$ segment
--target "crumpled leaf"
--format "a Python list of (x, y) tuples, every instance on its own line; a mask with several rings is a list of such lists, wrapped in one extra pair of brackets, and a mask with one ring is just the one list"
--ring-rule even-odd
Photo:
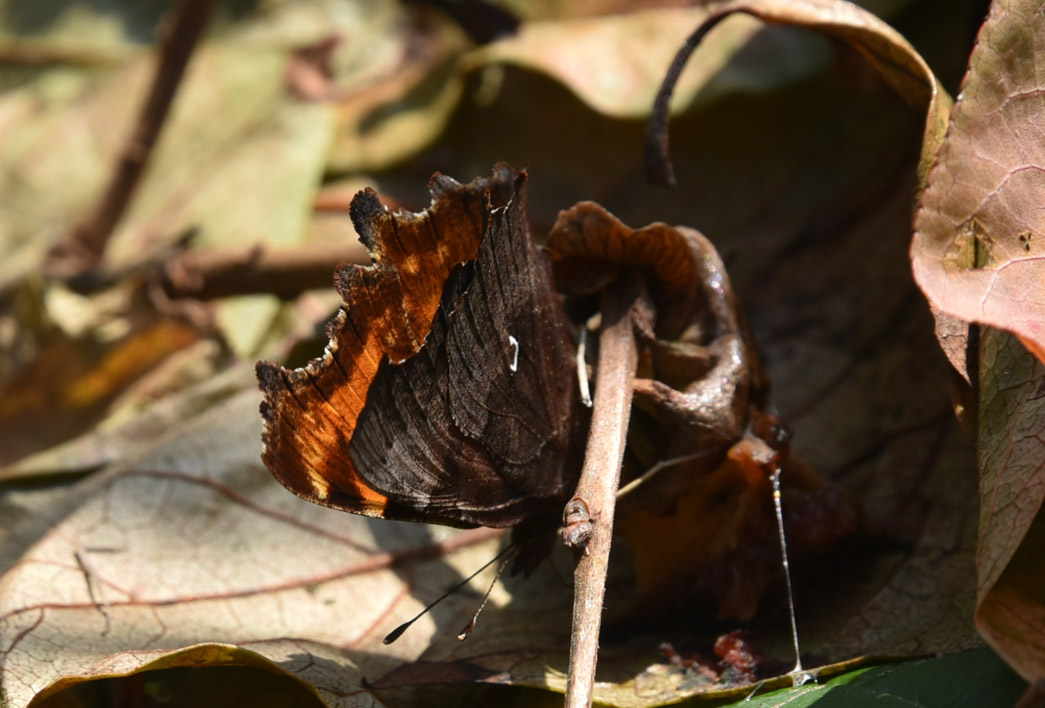
[[(1038, 3), (1028, 0), (1000, 0), (992, 3), (992, 10), (980, 34), (945, 139), (935, 156), (935, 165), (921, 199), (911, 251), (917, 282), (938, 312), (969, 322), (990, 325), (1016, 333), (1039, 359), (1045, 361), (1045, 261), (1041, 256), (1045, 225), (1038, 207), (1045, 193), (1045, 184), (1041, 177), (1045, 159), (1039, 137), (1041, 77), (1035, 62), (1045, 51), (1045, 22)], [(967, 380), (976, 373), (966, 371), (964, 337), (959, 337), (956, 344), (944, 345), (955, 367)]]
[(1045, 676), (1045, 570), (1041, 561), (1045, 554), (1045, 438), (1045, 366), (1031, 354), (1010, 334), (984, 327), (980, 351), (980, 393), (978, 431), (978, 451), (980, 470), (980, 519), (977, 552), (977, 624), (986, 640), (1025, 678), (1032, 682)]
[(614, 530), (633, 548), (642, 615), (670, 614), (712, 598), (719, 618), (752, 619), (769, 584), (781, 572), (769, 475), (779, 470), (792, 560), (823, 552), (858, 530), (861, 514), (858, 504), (791, 455), (787, 425), (769, 413), (769, 386), (743, 313), (739, 311), (727, 271), (713, 245), (696, 230), (656, 223), (633, 231), (595, 203), (585, 202), (561, 212), (547, 239), (560, 290), (581, 296), (612, 285), (624, 268), (641, 268), (656, 315), (654, 330), (642, 334), (646, 347), (639, 366)]

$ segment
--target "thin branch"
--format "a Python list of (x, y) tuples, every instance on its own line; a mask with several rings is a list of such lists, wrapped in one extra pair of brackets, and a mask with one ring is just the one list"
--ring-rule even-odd
[(630, 414), (633, 385), (638, 357), (633, 318), (646, 293), (637, 273), (628, 271), (614, 284), (602, 291), (602, 325), (591, 428), (584, 464), (575, 495), (566, 508), (564, 539), (577, 553), (570, 659), (565, 708), (586, 708), (592, 704), (599, 635), (611, 543), (615, 500)]
[(130, 203), (164, 123), (193, 51), (211, 16), (217, 0), (182, 0), (165, 31), (156, 74), (133, 133), (122, 150), (109, 183), (99, 202), (88, 216), (75, 226), (50, 255), (48, 269), (55, 274), (68, 277), (80, 275), (94, 268), (101, 259), (110, 236)]
[(648, 183), (656, 185), (674, 186), (676, 182), (673, 168), (670, 157), (668, 122), (671, 98), (676, 84), (691, 55), (702, 41), (706, 34), (730, 14), (745, 10), (730, 7), (713, 10), (686, 41), (673, 60), (658, 91), (645, 131), (645, 166)]
[(370, 264), (370, 257), (364, 246), (358, 242), (346, 243), (313, 245), (290, 249), (278, 249), (259, 245), (237, 249), (207, 249), (185, 252), (172, 258), (163, 266), (162, 283), (165, 294), (171, 298), (183, 298), (208, 299), (256, 293), (272, 294), (288, 299), (310, 289), (329, 288), (336, 268), (342, 262)]

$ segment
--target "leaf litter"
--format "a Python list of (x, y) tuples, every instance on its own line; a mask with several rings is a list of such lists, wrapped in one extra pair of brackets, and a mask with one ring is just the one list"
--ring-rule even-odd
[[(804, 642), (822, 657), (950, 651), (972, 644), (975, 475), (946, 401), (946, 368), (933, 349), (927, 316), (907, 275), (903, 254), (921, 127), (882, 88), (861, 97), (829, 73), (785, 88), (782, 99), (728, 95), (675, 122), (672, 135), (681, 189), (668, 197), (643, 190), (638, 161), (624, 150), (580, 169), (568, 146), (585, 151), (585, 131), (637, 144), (641, 125), (597, 117), (548, 81), (511, 71), (493, 104), (458, 109), (437, 149), (453, 156), (456, 175), (485, 174), (494, 160), (529, 153), (537, 221), (549, 224), (555, 209), (594, 195), (630, 224), (662, 219), (701, 227), (724, 253), (774, 379), (780, 412), (796, 426), (795, 444), (816, 467), (862, 495), (878, 517), (880, 546), (860, 554), (877, 559), (845, 579), (809, 567), (798, 609)], [(86, 480), (50, 509), (55, 521), (43, 536), (17, 535), (5, 558), (14, 563), (2, 578), (5, 639), (4, 686), (6, 698), (20, 705), (63, 675), (85, 678), (150, 668), (155, 660), (251, 663), (262, 657), (311, 682), (332, 706), (359, 692), (362, 677), (372, 680), (418, 657), (439, 676), (543, 686), (561, 684), (563, 626), (570, 598), (552, 574), (495, 590), (493, 608), (466, 645), (451, 640), (475, 598), (456, 598), (391, 650), (367, 647), (398, 617), (492, 556), (495, 538), (469, 540), (447, 552), (453, 532), (361, 520), (305, 505), (276, 487), (257, 462), (252, 393), (244, 392), (131, 452), (110, 469)], [(664, 660), (654, 651), (662, 631), (643, 636), (631, 628), (605, 645), (604, 673), (618, 684), (602, 687), (601, 699), (625, 705), (636, 695), (628, 680)], [(567, 125), (553, 149), (534, 149), (548, 134), (527, 130), (526, 110), (511, 112), (515, 98), (556, 107), (582, 127), (574, 144)], [(478, 125), (514, 125), (503, 145), (467, 143)], [(30, 658), (55, 640), (76, 648), (46, 672)], [(585, 171), (572, 183), (540, 188), (539, 175)], [(838, 123), (875, 126), (861, 149)], [(825, 108), (826, 119), (787, 106), (798, 97)], [(409, 554), (420, 548), (438, 548), (424, 561)], [(405, 176), (381, 177), (394, 193)], [(822, 174), (841, 170), (836, 184), (824, 184)], [(538, 612), (549, 624), (531, 622)]]

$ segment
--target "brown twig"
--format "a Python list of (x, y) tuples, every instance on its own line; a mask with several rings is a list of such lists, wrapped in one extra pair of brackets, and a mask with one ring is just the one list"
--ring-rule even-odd
[(335, 269), (340, 262), (368, 264), (371, 258), (362, 243), (346, 243), (314, 245), (291, 249), (278, 249), (259, 245), (233, 250), (208, 249), (185, 252), (170, 259), (163, 267), (162, 284), (165, 294), (171, 298), (183, 298), (208, 299), (256, 293), (272, 294), (288, 299), (296, 296), (305, 290), (330, 287)]
[(586, 708), (592, 704), (599, 635), (611, 543), (615, 499), (630, 415), (633, 384), (638, 358), (634, 317), (636, 306), (644, 302), (644, 289), (637, 273), (628, 270), (616, 283), (602, 291), (602, 325), (591, 428), (584, 464), (575, 495), (566, 508), (564, 538), (579, 553), (575, 574), (574, 602), (569, 669), (565, 708)]
[(107, 188), (93, 211), (75, 226), (50, 254), (47, 267), (50, 272), (67, 278), (81, 275), (95, 267), (103, 255), (106, 245), (118, 222), (129, 204), (162, 128), (193, 51), (211, 16), (217, 0), (182, 0), (165, 31), (156, 74), (133, 133), (122, 150)]
[(676, 182), (673, 168), (670, 157), (668, 122), (671, 98), (676, 84), (691, 55), (709, 32), (730, 14), (745, 11), (741, 9), (726, 7), (711, 12), (690, 36), (674, 58), (657, 93), (651, 113), (646, 125), (644, 149), (645, 168), (648, 182), (655, 185), (674, 186)]

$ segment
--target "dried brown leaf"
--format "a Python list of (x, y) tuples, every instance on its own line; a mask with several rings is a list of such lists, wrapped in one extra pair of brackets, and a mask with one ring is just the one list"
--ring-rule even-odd
[[(177, 389), (170, 395), (161, 395), (161, 390), (153, 388), (140, 392), (122, 406), (119, 401), (110, 407), (108, 415), (87, 432), (73, 439), (28, 456), (0, 469), (0, 482), (22, 481), (59, 475), (83, 474), (142, 454), (155, 444), (156, 439), (173, 429), (177, 429), (196, 416), (204, 413), (230, 394), (241, 390), (255, 379), (249, 367), (238, 367), (216, 374), (215, 370), (222, 358), (215, 342), (204, 340), (172, 357), (145, 378), (164, 373), (163, 384), (172, 383), (166, 378), (173, 373)], [(181, 354), (185, 354), (185, 360), (174, 362)], [(175, 372), (164, 371), (172, 363)]]
[(1045, 570), (1041, 561), (1045, 552), (1045, 514), (1041, 508), (1045, 497), (1045, 442), (1041, 433), (1045, 428), (1045, 366), (1023, 347), (1014, 335), (986, 328), (981, 336), (978, 440), (980, 472), (980, 519), (977, 549), (977, 625), (990, 644), (1024, 677), (1033, 682), (1045, 675)]
[[(150, 162), (149, 172), (107, 248), (104, 266), (117, 271), (156, 256), (191, 231), (197, 234), (193, 244), (201, 246), (248, 246), (260, 242), (275, 246), (301, 244), (306, 232), (309, 205), (314, 199), (333, 127), (333, 112), (329, 105), (299, 102), (283, 90), (286, 53), (228, 46), (202, 47), (190, 66), (180, 95)], [(241, 298), (222, 303), (217, 316), (234, 350), (242, 355), (255, 352), (279, 306), (268, 298)], [(222, 121), (212, 120), (214, 111), (221, 111)]]
[(137, 96), (141, 96), (148, 86), (149, 64), (141, 58), (117, 69), (91, 70), (60, 68), (49, 71), (0, 97), (0, 128), (5, 136), (5, 150), (0, 156), (0, 251), (0, 289), (7, 290), (28, 275), (38, 272), (44, 255), (86, 209), (92, 206), (119, 150), (122, 137), (128, 134), (133, 124)]
[[(1044, 454), (1040, 441), (1042, 363), (1045, 357), (1045, 301), (1040, 286), (1043, 276), (1040, 237), (1045, 226), (1038, 211), (1044, 184), (1040, 178), (1044, 162), (1039, 135), (1041, 78), (1034, 68), (1042, 52), (1045, 22), (1037, 2), (995, 1), (979, 36), (945, 139), (922, 197), (911, 251), (915, 277), (935, 309), (938, 336), (954, 368), (980, 391), (975, 435), (979, 452), (981, 509), (977, 555), (978, 590), (977, 625), (986, 639), (1026, 678), (1033, 680), (1045, 675), (1045, 649), (1040, 640), (1045, 622), (1040, 568)], [(976, 356), (969, 358), (969, 323), (981, 325)], [(1012, 332), (1015, 337), (998, 332), (994, 327)]]
[[(1043, 141), (1040, 133), (1042, 76), (1037, 67), (1045, 51), (1045, 18), (1035, 0), (1000, 0), (995, 2), (980, 35), (944, 141), (935, 155), (935, 165), (921, 199), (911, 251), (915, 275), (920, 287), (939, 312), (970, 322), (990, 325), (1016, 333), (1033, 353), (1045, 361), (1045, 259), (1040, 255), (1045, 241), (1045, 224), (1039, 207), (1045, 194)], [(962, 349), (951, 356), (952, 364), (968, 379)], [(933, 150), (928, 142), (922, 150)]]
[(395, 44), (392, 59), (341, 87), (337, 95), (335, 136), (328, 159), (330, 170), (343, 173), (385, 169), (422, 150), (436, 141), (463, 95), (465, 79), (457, 61), (469, 47), (468, 39), (450, 21), (442, 21), (423, 32), (401, 32), (392, 36)]

